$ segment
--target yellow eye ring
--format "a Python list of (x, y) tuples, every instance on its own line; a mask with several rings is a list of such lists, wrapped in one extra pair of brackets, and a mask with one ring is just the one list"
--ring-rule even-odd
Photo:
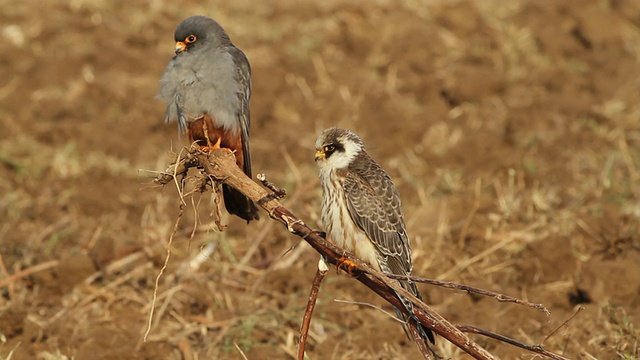
[(185, 38), (185, 43), (189, 44), (194, 43), (197, 39), (198, 38), (194, 35), (189, 35), (189, 36)]
[(326, 145), (328, 146), (324, 146), (323, 150), (325, 151), (323, 152), (333, 152), (335, 150), (335, 146), (333, 145)]

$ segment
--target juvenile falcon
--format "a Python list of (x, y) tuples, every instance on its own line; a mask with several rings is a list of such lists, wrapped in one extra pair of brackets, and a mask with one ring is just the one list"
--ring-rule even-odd
[[(158, 97), (167, 103), (164, 122), (177, 121), (180, 133), (186, 133), (190, 143), (194, 143), (207, 152), (217, 148), (226, 148), (235, 152), (236, 164), (251, 178), (251, 164), (249, 144), (251, 80), (251, 69), (245, 54), (233, 44), (223, 28), (214, 20), (203, 16), (192, 16), (181, 22), (175, 30), (175, 55), (168, 65), (161, 79)], [(255, 204), (235, 189), (223, 184), (223, 193), (225, 205), (228, 212), (248, 221), (258, 219), (258, 212)]]
[[(363, 142), (359, 136), (348, 130), (334, 127), (322, 131), (315, 144), (316, 149), (315, 160), (319, 170), (323, 196), (322, 200), (321, 219), (329, 237), (341, 247), (353, 253), (379, 271), (386, 273), (410, 276), (412, 271), (411, 249), (405, 226), (399, 194), (388, 174), (365, 151)], [(417, 322), (421, 339), (435, 342), (431, 329), (423, 328), (415, 318), (402, 320)], [(409, 281), (399, 281), (402, 287), (421, 300), (421, 296), (415, 284)], [(406, 308), (412, 313), (412, 303), (406, 298), (399, 296)], [(399, 310), (395, 309), (399, 319), (403, 315)]]

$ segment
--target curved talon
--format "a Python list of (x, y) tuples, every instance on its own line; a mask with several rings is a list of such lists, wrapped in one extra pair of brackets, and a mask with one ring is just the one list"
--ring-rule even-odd
[(338, 269), (341, 269), (347, 272), (350, 276), (354, 276), (354, 270), (358, 270), (358, 266), (352, 261), (345, 257), (340, 257), (337, 261), (336, 265)]

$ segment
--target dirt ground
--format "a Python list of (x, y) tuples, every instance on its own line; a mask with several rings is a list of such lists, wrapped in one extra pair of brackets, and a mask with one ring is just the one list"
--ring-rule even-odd
[[(549, 316), (529, 308), (431, 286), (419, 286), (427, 302), (453, 323), (478, 326), (577, 359), (639, 359), (640, 291), (640, 4), (637, 0), (330, 1), (170, 1), (0, 0), (0, 359), (243, 359), (290, 359), (295, 354), (298, 330), (318, 255), (304, 243), (287, 252), (298, 240), (262, 212), (262, 220), (248, 225), (227, 215), (228, 230), (221, 234), (211, 225), (211, 194), (188, 198), (171, 247), (167, 246), (181, 207), (175, 186), (155, 186), (151, 179), (170, 162), (166, 152), (186, 145), (175, 125), (162, 123), (163, 104), (154, 99), (160, 75), (173, 53), (173, 29), (180, 20), (195, 13), (215, 17), (249, 58), (253, 67), (252, 130), (251, 143), (254, 173), (266, 173), (270, 180), (290, 191), (284, 205), (318, 229), (320, 192), (312, 147), (319, 130), (337, 124), (360, 133), (371, 155), (392, 175), (401, 193), (414, 253), (414, 275), (463, 283), (542, 303), (552, 312)], [(350, 277), (331, 271), (322, 288), (310, 335), (308, 359), (413, 359), (420, 356), (397, 322), (378, 309), (353, 302), (370, 303), (387, 311), (391, 308)], [(534, 354), (478, 336), (471, 337), (502, 359), (534, 359)], [(171, 256), (158, 286), (155, 314), (147, 342), (143, 342), (156, 281), (169, 247)], [(435, 350), (446, 359), (469, 358), (439, 337)], [(209, 257), (200, 256), (207, 243), (216, 248)]]

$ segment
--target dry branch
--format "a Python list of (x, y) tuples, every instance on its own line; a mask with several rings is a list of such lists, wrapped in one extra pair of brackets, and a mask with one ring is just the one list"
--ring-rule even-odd
[(550, 311), (542, 304), (534, 303), (491, 291), (474, 287), (467, 285), (459, 284), (452, 282), (429, 279), (419, 277), (398, 275), (392, 274), (386, 274), (389, 278), (401, 280), (409, 280), (414, 282), (423, 283), (464, 291), (470, 294), (477, 294), (492, 297), (500, 302), (509, 302), (533, 308), (542, 311), (547, 315), (550, 315)]
[(303, 319), (300, 330), (300, 335), (297, 359), (304, 359), (305, 350), (307, 337), (313, 312), (315, 307), (316, 301), (319, 291), (320, 285), (324, 278), (328, 270), (323, 260), (320, 260), (310, 293), (306, 310)]
[[(260, 186), (249, 178), (236, 166), (234, 154), (226, 150), (216, 150), (211, 154), (191, 149), (178, 164), (172, 164), (165, 173), (160, 175), (156, 180), (159, 184), (165, 184), (172, 180), (174, 175), (180, 175), (184, 176), (190, 167), (196, 167), (203, 170), (207, 175), (219, 182), (224, 183), (237, 189), (264, 209), (272, 219), (276, 220), (285, 225), (290, 232), (302, 238), (330, 263), (336, 265), (343, 263), (345, 258), (356, 264), (356, 268), (348, 271), (341, 269), (362, 283), (392, 305), (406, 313), (407, 311), (398, 297), (398, 293), (414, 303), (414, 313), (422, 325), (430, 329), (440, 336), (446, 339), (476, 359), (495, 359), (492, 355), (465, 335), (461, 329), (476, 333), (488, 335), (488, 333), (474, 327), (454, 326), (427, 305), (405, 290), (394, 280), (384, 274), (378, 272), (362, 261), (324, 238), (321, 232), (311, 229), (300, 219), (279, 203), (277, 195)], [(540, 346), (529, 347), (514, 341), (509, 343), (549, 356), (547, 352)], [(566, 359), (561, 356), (553, 354), (553, 359)], [(500, 341), (500, 335), (493, 336)]]
[[(2, 257), (0, 255), (0, 266), (5, 274), (6, 278), (0, 281), (0, 288), (7, 286), (10, 287), (17, 281), (22, 278), (26, 277), (34, 273), (42, 271), (58, 266), (60, 260), (53, 260), (43, 263), (35, 265), (17, 272), (11, 275), (9, 275), (2, 261)], [(13, 294), (11, 294), (11, 298), (13, 298)]]

